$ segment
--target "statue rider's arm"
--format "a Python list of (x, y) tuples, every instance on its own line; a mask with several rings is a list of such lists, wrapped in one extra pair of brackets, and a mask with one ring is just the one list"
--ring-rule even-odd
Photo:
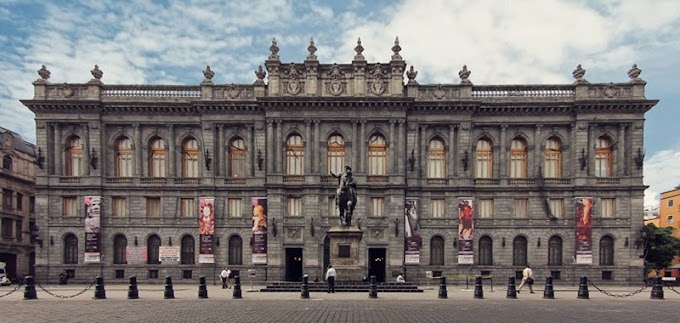
[(340, 178), (340, 176), (335, 174), (331, 171), (330, 170), (330, 174), (335, 178)]

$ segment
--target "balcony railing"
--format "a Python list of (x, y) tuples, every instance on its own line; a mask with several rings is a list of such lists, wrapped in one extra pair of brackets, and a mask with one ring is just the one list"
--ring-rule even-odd
[(106, 178), (106, 184), (129, 184), (127, 185), (133, 184), (134, 180), (134, 178), (130, 177), (108, 177), (110, 178)]
[(80, 177), (60, 177), (59, 179), (59, 183), (62, 184), (79, 184), (81, 181)]
[(338, 181), (338, 179), (337, 179), (332, 176), (323, 176), (320, 178), (320, 182), (323, 183), (337, 183)]
[(287, 175), (283, 177), (283, 182), (286, 183), (304, 183), (305, 181), (305, 177), (301, 175)]
[(571, 184), (571, 179), (567, 178), (544, 178), (544, 184), (547, 185), (567, 185)]
[(596, 184), (612, 185), (616, 185), (620, 184), (620, 180), (619, 178), (605, 177), (599, 177), (597, 178), (596, 179)]
[(198, 185), (200, 182), (200, 178), (175, 178), (174, 181), (175, 184), (180, 185)]
[(448, 179), (444, 178), (428, 178), (427, 180), (427, 184), (430, 185), (440, 186), (444, 186), (448, 185)]
[(568, 85), (533, 85), (529, 86), (519, 85), (492, 85), (490, 86), (474, 86), (471, 93), (472, 97), (572, 97), (574, 93), (573, 87)]
[(500, 179), (494, 178), (475, 178), (474, 180), (474, 184), (478, 186), (496, 186), (500, 185)]
[(151, 185), (163, 185), (167, 184), (167, 178), (161, 177), (149, 177), (145, 178), (140, 178), (140, 184)]
[(231, 185), (245, 185), (246, 183), (246, 179), (244, 178), (225, 178), (224, 183), (224, 184)]
[(535, 179), (531, 178), (511, 178), (508, 180), (508, 184), (512, 186), (523, 186), (534, 185), (535, 183)]
[(373, 175), (375, 176), (368, 176), (367, 178), (367, 182), (370, 183), (387, 183), (389, 178), (388, 176), (377, 176)]

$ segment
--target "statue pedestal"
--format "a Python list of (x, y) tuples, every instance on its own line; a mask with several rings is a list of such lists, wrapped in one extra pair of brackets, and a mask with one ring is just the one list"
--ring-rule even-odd
[(366, 274), (363, 264), (364, 262), (360, 260), (359, 254), (359, 244), (364, 233), (356, 227), (333, 226), (329, 229), (328, 233), (330, 240), (330, 264), (337, 270), (337, 281), (361, 281)]

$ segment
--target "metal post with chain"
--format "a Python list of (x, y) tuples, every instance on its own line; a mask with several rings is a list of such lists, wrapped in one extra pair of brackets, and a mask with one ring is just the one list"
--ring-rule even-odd
[(609, 292), (606, 291), (600, 288), (591, 281), (588, 283), (600, 292), (608, 296), (618, 298), (625, 298), (633, 296), (642, 292), (646, 289), (652, 285), (652, 282), (648, 282), (646, 285), (635, 291), (629, 293), (621, 294), (617, 294)]
[(96, 282), (96, 280), (89, 285), (90, 286), (85, 287), (85, 289), (75, 294), (71, 295), (61, 295), (53, 293), (44, 288), (40, 283), (36, 281), (35, 284), (43, 291), (49, 295), (50, 295), (57, 298), (63, 299), (67, 299), (74, 298), (83, 294), (89, 290)]

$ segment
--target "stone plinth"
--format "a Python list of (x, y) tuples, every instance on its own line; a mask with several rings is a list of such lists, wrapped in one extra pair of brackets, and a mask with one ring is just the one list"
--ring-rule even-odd
[(328, 233), (330, 240), (330, 262), (337, 271), (337, 281), (361, 281), (364, 275), (366, 275), (365, 268), (365, 263), (359, 258), (359, 250), (360, 242), (362, 238), (363, 232), (356, 227), (335, 226), (329, 229)]

